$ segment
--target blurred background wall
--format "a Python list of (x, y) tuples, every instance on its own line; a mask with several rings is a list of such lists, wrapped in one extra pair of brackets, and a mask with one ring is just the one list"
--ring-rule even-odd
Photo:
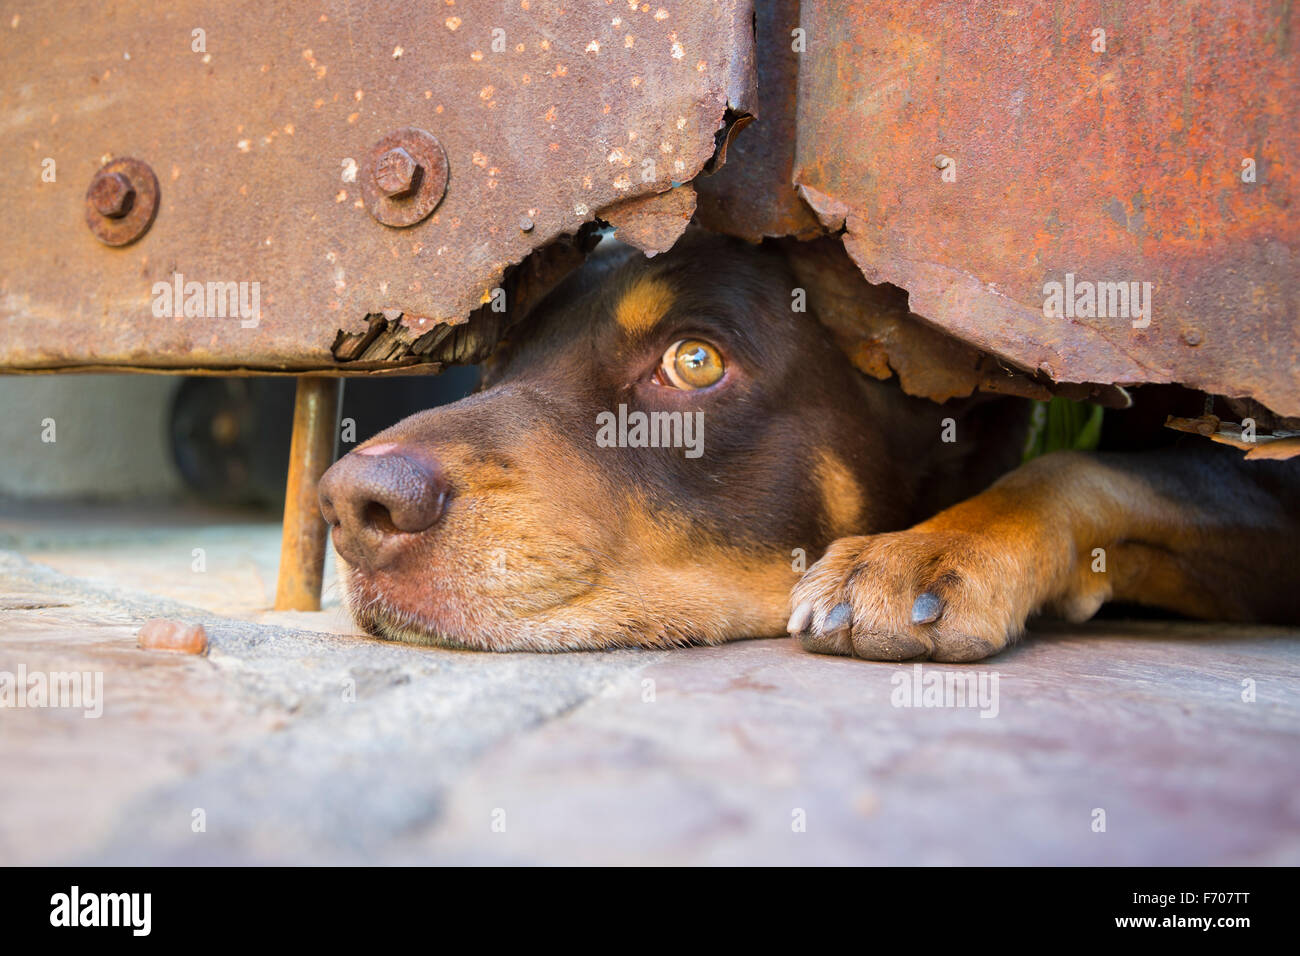
[[(295, 384), (291, 378), (146, 375), (58, 375), (0, 376), (0, 499), (23, 501), (188, 498), (214, 504), (248, 505), (277, 510), (281, 504), (287, 466)], [(455, 367), (440, 375), (345, 380), (339, 455), (415, 411), (457, 400), (473, 391), (479, 378), (477, 367)]]
[(167, 441), (167, 423), (173, 396), (181, 380), (172, 376), (136, 375), (63, 375), (0, 376), (0, 496), (28, 499), (156, 497), (180, 494), (184, 487)]

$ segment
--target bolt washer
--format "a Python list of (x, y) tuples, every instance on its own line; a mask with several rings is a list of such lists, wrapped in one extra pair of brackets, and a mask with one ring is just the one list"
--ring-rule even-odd
[[(360, 179), (363, 200), (372, 217), (384, 225), (399, 228), (416, 224), (431, 214), (443, 198), (448, 180), (448, 163), (445, 152), (437, 139), (427, 131), (414, 127), (406, 127), (391, 132), (375, 144), (367, 155)], [(392, 197), (385, 195), (376, 181), (376, 167), (380, 158), (395, 147), (401, 147), (413, 158), (421, 169), (419, 187), (408, 196)]]
[[(160, 195), (158, 180), (149, 165), (142, 161), (128, 157), (120, 157), (112, 160), (99, 169), (87, 190), (84, 200), (85, 221), (97, 239), (109, 246), (120, 246), (128, 244), (142, 236), (151, 226), (158, 210)], [(95, 182), (100, 176), (119, 172), (128, 180), (134, 192), (132, 204), (126, 215), (119, 218), (105, 217), (96, 209), (92, 196)]]

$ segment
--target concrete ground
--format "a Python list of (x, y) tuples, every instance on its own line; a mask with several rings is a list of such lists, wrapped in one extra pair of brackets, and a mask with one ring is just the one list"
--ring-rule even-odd
[[(93, 706), (0, 708), (0, 862), (12, 864), (202, 863), (1300, 864), (1300, 639), (1286, 629), (1145, 621), (1040, 627), (1025, 643), (980, 666), (893, 665), (811, 656), (784, 638), (678, 651), (495, 655), (390, 645), (354, 634), (328, 581), (326, 610), (314, 615), (270, 613), (279, 545), (278, 526), (227, 514), (130, 507), (87, 509), (12, 507), (0, 517), (0, 674), (101, 673), (102, 695)], [(204, 623), (212, 642), (206, 658), (139, 650), (134, 635), (145, 620), (158, 616)], [(969, 674), (982, 699), (926, 699), (934, 679)]]

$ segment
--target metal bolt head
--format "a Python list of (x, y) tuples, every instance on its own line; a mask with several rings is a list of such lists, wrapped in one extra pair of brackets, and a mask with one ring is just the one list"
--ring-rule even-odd
[(426, 130), (408, 126), (391, 131), (367, 151), (362, 174), (358, 177), (364, 206), (374, 219), (386, 226), (397, 228), (412, 226), (428, 217), (441, 202), (448, 183), (448, 166), (446, 154), (438, 140)]
[(119, 157), (111, 160), (99, 169), (91, 180), (83, 200), (83, 214), (87, 227), (98, 240), (109, 246), (122, 246), (137, 240), (150, 229), (159, 208), (159, 188), (156, 176), (147, 163), (131, 157)]
[(519, 228), (524, 232), (531, 232), (534, 227), (534, 222), (529, 216), (522, 216), (519, 220)]
[(90, 200), (97, 212), (103, 216), (116, 219), (125, 216), (130, 210), (135, 197), (135, 191), (127, 177), (119, 172), (100, 172), (93, 180), (90, 189)]
[(403, 148), (399, 146), (390, 149), (381, 156), (376, 164), (374, 177), (376, 184), (383, 193), (390, 198), (397, 198), (409, 194), (418, 188), (421, 170), (419, 165), (411, 155)]

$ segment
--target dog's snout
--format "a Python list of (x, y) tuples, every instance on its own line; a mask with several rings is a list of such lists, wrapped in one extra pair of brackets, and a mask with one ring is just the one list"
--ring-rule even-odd
[(350, 563), (372, 571), (388, 565), (400, 552), (410, 536), (432, 528), (443, 514), (448, 494), (448, 487), (439, 464), (428, 456), (419, 454), (390, 443), (357, 450), (341, 458), (323, 475), (319, 488), (321, 512), (331, 526), (335, 548)]

